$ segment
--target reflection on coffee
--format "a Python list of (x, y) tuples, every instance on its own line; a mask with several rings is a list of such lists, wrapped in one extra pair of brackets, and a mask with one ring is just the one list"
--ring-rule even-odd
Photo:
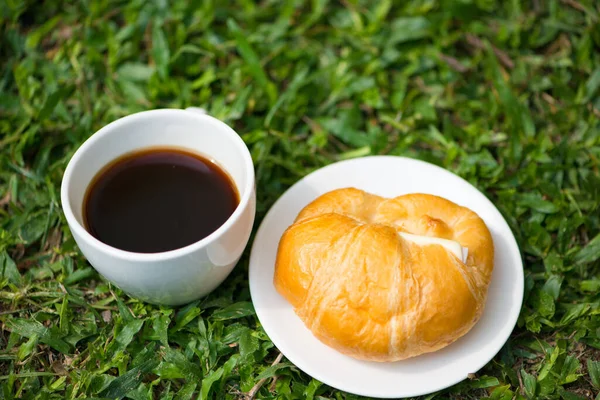
[(87, 190), (84, 201), (83, 212), (86, 229), (99, 240), (118, 249), (142, 253), (155, 253), (177, 249), (201, 240), (219, 228), (232, 214), (239, 203), (239, 196), (233, 181), (226, 172), (213, 162), (197, 154), (178, 149), (160, 147), (142, 150), (125, 155), (112, 162), (96, 175)]

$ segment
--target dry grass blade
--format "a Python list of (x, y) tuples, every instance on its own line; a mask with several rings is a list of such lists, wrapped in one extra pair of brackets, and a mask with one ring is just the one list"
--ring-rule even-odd
[(460, 61), (453, 57), (444, 54), (440, 54), (440, 58), (444, 61), (452, 68), (458, 72), (463, 73), (468, 72), (469, 68), (463, 65)]
[[(510, 69), (514, 69), (514, 61), (509, 57), (507, 53), (503, 51), (492, 45), (492, 50), (493, 48), (494, 53), (498, 58), (501, 63), (506, 67)], [(485, 46), (482, 40), (478, 37), (472, 34), (467, 34), (466, 37), (467, 42), (472, 46), (478, 49), (485, 49)]]
[[(247, 394), (246, 397), (247, 400), (251, 400), (254, 399), (260, 389), (269, 378), (263, 378), (258, 381), (251, 389)], [(272, 366), (276, 365), (281, 361), (283, 357), (283, 353), (279, 353), (278, 355), (271, 365)]]

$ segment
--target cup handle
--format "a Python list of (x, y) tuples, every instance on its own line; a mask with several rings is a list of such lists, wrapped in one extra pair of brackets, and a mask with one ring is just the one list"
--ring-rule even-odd
[(208, 115), (206, 110), (204, 108), (196, 107), (188, 107), (184, 110), (187, 111), (203, 115)]

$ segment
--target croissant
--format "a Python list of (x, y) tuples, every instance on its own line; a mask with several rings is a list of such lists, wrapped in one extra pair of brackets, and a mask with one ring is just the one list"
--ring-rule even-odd
[[(493, 267), (494, 249), (491, 235), (483, 220), (474, 212), (441, 197), (425, 194), (410, 194), (392, 198), (383, 198), (352, 187), (327, 192), (305, 207), (282, 236), (278, 247), (273, 281), (277, 291), (293, 306), (297, 315), (318, 340), (340, 352), (357, 359), (381, 362), (398, 361), (441, 349), (467, 333), (482, 316)], [(469, 251), (465, 261), (451, 247), (452, 242)], [(438, 238), (438, 243), (428, 242), (429, 238)]]

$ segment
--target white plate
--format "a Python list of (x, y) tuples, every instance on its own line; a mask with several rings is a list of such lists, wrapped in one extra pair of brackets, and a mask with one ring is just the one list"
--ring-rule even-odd
[[(524, 279), (522, 261), (517, 243), (508, 225), (494, 205), (480, 192), (468, 182), (446, 170), (428, 163), (403, 157), (373, 156), (339, 162), (313, 172), (295, 184), (279, 198), (264, 218), (254, 240), (250, 259), (249, 276), (251, 296), (258, 317), (270, 339), (286, 358), (310, 376), (334, 388), (359, 395), (384, 398), (408, 397), (428, 394), (448, 387), (465, 379), (469, 373), (475, 373), (495, 356), (507, 340), (517, 321), (523, 298)], [(382, 196), (391, 197), (414, 192), (435, 194), (472, 209), (483, 219), (492, 233), (495, 249), (495, 265), (485, 310), (481, 319), (468, 334), (440, 351), (393, 363), (380, 363), (360, 361), (341, 354), (318, 341), (296, 315), (292, 307), (274, 288), (273, 277), (277, 246), (281, 236), (302, 208), (317, 197), (331, 190), (351, 186)]]

